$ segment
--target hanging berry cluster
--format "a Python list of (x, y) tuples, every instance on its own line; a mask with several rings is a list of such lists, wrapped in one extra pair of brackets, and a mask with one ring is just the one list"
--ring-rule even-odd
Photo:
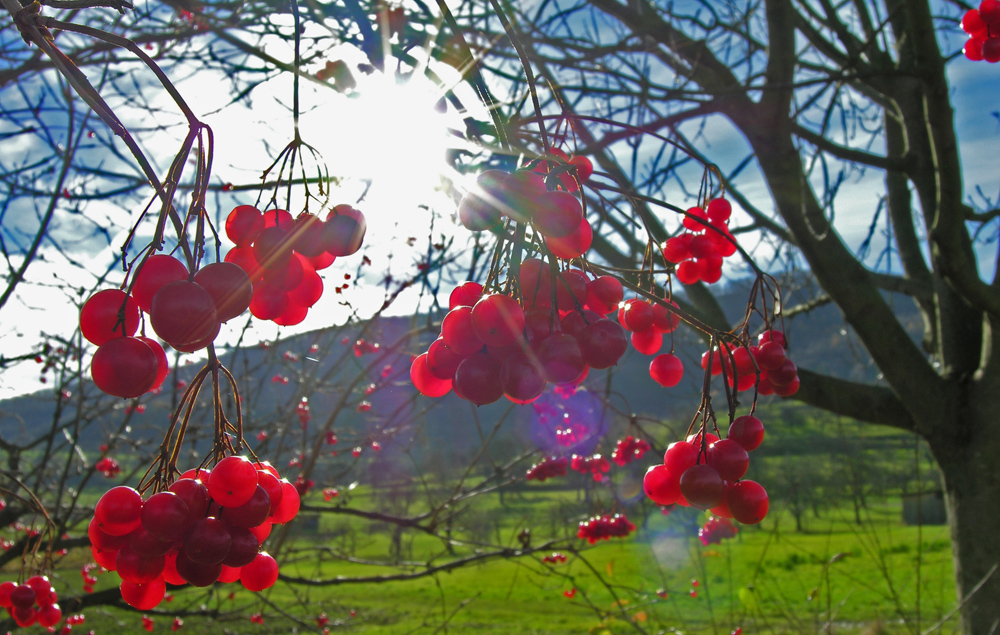
[(737, 391), (745, 391), (756, 387), (759, 394), (764, 396), (774, 394), (784, 397), (792, 396), (798, 391), (800, 383), (796, 365), (787, 355), (785, 338), (783, 332), (771, 329), (763, 332), (758, 336), (757, 344), (749, 347), (723, 345), (703, 354), (701, 361), (702, 368), (707, 370), (710, 362), (712, 376), (725, 373), (727, 382), (731, 388), (735, 382)]
[(124, 600), (138, 610), (151, 610), (163, 600), (167, 583), (206, 587), (217, 582), (240, 582), (247, 590), (260, 591), (273, 585), (278, 575), (278, 564), (262, 547), (273, 526), (291, 521), (298, 514), (300, 498), (296, 488), (267, 463), (254, 462), (243, 456), (229, 456), (218, 462), (213, 469), (194, 469), (184, 473), (167, 488), (144, 499), (137, 489), (121, 486), (109, 490), (98, 502), (88, 530), (95, 561), (109, 571), (116, 571), (121, 579), (120, 591)]
[(724, 197), (710, 200), (706, 208), (696, 207), (689, 208), (683, 222), (683, 227), (689, 230), (667, 240), (662, 251), (664, 258), (669, 262), (677, 264), (676, 273), (678, 280), (685, 284), (694, 284), (700, 281), (709, 284), (717, 282), (722, 278), (722, 266), (724, 259), (736, 253), (736, 242), (727, 225), (731, 215), (731, 204)]
[(565, 457), (545, 457), (541, 462), (533, 465), (527, 470), (526, 476), (526, 480), (536, 480), (540, 482), (553, 478), (566, 475), (569, 464), (569, 459)]
[(7, 581), (0, 584), (0, 607), (4, 608), (19, 627), (27, 627), (37, 624), (46, 628), (54, 627), (62, 618), (62, 612), (58, 604), (58, 595), (52, 588), (50, 581), (46, 576), (38, 575), (29, 578), (22, 584)]
[(961, 21), (962, 30), (970, 37), (963, 49), (965, 56), (972, 61), (986, 61), (990, 63), (1000, 62), (1000, 0), (982, 0), (978, 8), (968, 10), (964, 15)]
[(707, 546), (711, 544), (720, 544), (723, 539), (727, 539), (734, 538), (738, 532), (737, 526), (732, 523), (730, 519), (711, 516), (699, 530), (698, 535), (699, 539), (703, 545)]
[(745, 524), (755, 524), (764, 519), (768, 510), (768, 498), (765, 489), (754, 481), (741, 480), (749, 466), (749, 452), (757, 448), (763, 440), (764, 428), (759, 419), (749, 414), (736, 419), (730, 427), (728, 438), (722, 439), (712, 433), (702, 432), (670, 445), (665, 454), (663, 464), (650, 467), (644, 478), (643, 485), (646, 494), (655, 504), (691, 506), (700, 509), (710, 509), (715, 516), (734, 519)]
[(634, 460), (641, 459), (644, 454), (652, 448), (646, 440), (629, 435), (618, 441), (615, 448), (612, 453), (612, 461), (620, 466), (624, 466)]
[(610, 515), (606, 514), (592, 517), (579, 523), (577, 537), (586, 540), (593, 545), (599, 540), (608, 540), (614, 537), (626, 537), (636, 530), (636, 526), (623, 514)]
[(249, 303), (250, 312), (259, 319), (272, 321), (281, 326), (291, 326), (303, 322), (310, 308), (322, 297), (324, 286), (318, 271), (329, 267), (337, 257), (353, 255), (361, 248), (367, 227), (365, 216), (351, 205), (341, 204), (333, 207), (324, 221), (310, 213), (304, 212), (294, 219), (287, 210), (275, 209), (261, 213), (255, 206), (239, 205), (228, 216), (225, 227), (227, 236), (237, 245), (226, 254), (225, 260), (239, 266), (253, 282), (252, 298)]

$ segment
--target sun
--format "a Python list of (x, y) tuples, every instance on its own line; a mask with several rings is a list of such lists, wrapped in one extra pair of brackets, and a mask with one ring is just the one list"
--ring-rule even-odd
[(313, 110), (303, 127), (309, 131), (309, 140), (322, 154), (331, 175), (345, 180), (346, 189), (354, 193), (360, 184), (366, 212), (376, 222), (385, 221), (397, 224), (405, 221), (420, 206), (441, 198), (443, 185), (453, 178), (453, 171), (446, 162), (446, 153), (457, 138), (448, 131), (462, 124), (457, 113), (442, 112), (439, 106), (445, 90), (417, 72), (402, 81), (387, 73), (376, 72), (366, 76), (359, 73), (356, 90), (349, 95), (335, 94), (324, 105)]

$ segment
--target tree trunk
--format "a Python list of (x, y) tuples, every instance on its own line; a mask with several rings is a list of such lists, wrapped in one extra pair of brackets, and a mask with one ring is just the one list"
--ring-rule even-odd
[(959, 602), (962, 606), (962, 632), (967, 635), (993, 635), (1000, 632), (1000, 541), (995, 537), (1000, 523), (1000, 470), (997, 463), (1000, 458), (1000, 396), (986, 394), (970, 400), (969, 406), (969, 412), (956, 413), (954, 429), (966, 431), (967, 437), (958, 443), (931, 443), (932, 450), (943, 473), (945, 492)]

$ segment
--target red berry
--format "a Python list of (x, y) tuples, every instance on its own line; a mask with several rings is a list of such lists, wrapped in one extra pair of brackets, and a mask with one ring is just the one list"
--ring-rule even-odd
[(579, 257), (590, 249), (593, 239), (593, 229), (586, 218), (582, 218), (577, 228), (571, 233), (562, 238), (550, 237), (545, 237), (545, 243), (554, 256), (568, 260)]
[(1000, 59), (1000, 37), (995, 36), (987, 39), (983, 42), (982, 49), (982, 59), (989, 63), (997, 63)]
[(542, 394), (546, 385), (546, 379), (542, 369), (526, 355), (519, 354), (513, 356), (505, 361), (501, 369), (501, 382), (504, 393), (511, 401), (522, 404), (532, 402)]
[[(272, 514), (270, 520), (271, 524), (281, 524), (286, 523), (293, 519), (297, 514), (299, 510), (301, 501), (299, 493), (296, 487), (285, 479), (281, 479), (282, 491), (282, 496), (277, 509)], [(263, 541), (259, 534), (255, 534), (262, 543)]]
[(141, 525), (140, 514), (143, 502), (138, 492), (133, 487), (119, 486), (110, 490), (103, 495), (96, 505), (94, 515), (100, 529), (111, 536), (123, 536), (130, 533)]
[(668, 262), (675, 263), (680, 263), (692, 257), (689, 247), (691, 241), (695, 235), (688, 232), (684, 232), (678, 236), (673, 237), (667, 240), (662, 251), (664, 257)]
[(147, 583), (136, 583), (124, 581), (120, 586), (120, 590), (123, 600), (132, 607), (138, 610), (150, 610), (158, 605), (163, 599), (166, 592), (165, 580), (160, 576)]
[(540, 363), (549, 381), (556, 384), (562, 384), (574, 382), (581, 374), (587, 370), (587, 365), (579, 344), (575, 338), (568, 334), (556, 333), (540, 343), (536, 351)]
[(198, 519), (184, 534), (182, 549), (186, 557), (197, 563), (212, 564), (222, 563), (228, 553), (231, 543), (231, 537), (225, 524), (219, 519), (212, 517)]
[(453, 379), (443, 379), (432, 373), (427, 363), (428, 353), (423, 353), (412, 360), (410, 371), (410, 375), (411, 381), (418, 391), (426, 396), (434, 398), (442, 397), (452, 390)]
[(253, 288), (249, 277), (243, 269), (235, 264), (227, 262), (209, 264), (198, 271), (194, 277), (194, 282), (206, 290), (212, 298), (216, 311), (216, 316), (219, 322), (225, 322), (242, 314), (249, 306), (253, 293)]
[(650, 364), (649, 371), (651, 378), (662, 386), (667, 387), (672, 387), (677, 385), (683, 377), (683, 364), (679, 358), (672, 354), (660, 354), (652, 360)]
[(744, 415), (735, 419), (728, 432), (728, 438), (733, 440), (740, 444), (743, 448), (749, 452), (760, 446), (764, 436), (764, 428), (760, 420), (754, 416)]
[(735, 440), (727, 439), (722, 439), (709, 445), (707, 453), (707, 464), (715, 468), (723, 480), (732, 482), (741, 478), (745, 475), (749, 465), (749, 457), (745, 448)]
[(266, 490), (258, 484), (251, 499), (242, 505), (224, 508), (219, 518), (232, 527), (248, 528), (256, 526), (266, 521), (271, 513), (271, 502)]
[(91, 375), (97, 387), (107, 394), (122, 398), (135, 398), (152, 389), (157, 379), (161, 363), (152, 349), (140, 339), (131, 337), (124, 337), (111, 340), (101, 345), (95, 353), (91, 363)]
[(188, 557), (185, 553), (179, 551), (176, 561), (176, 569), (180, 578), (196, 587), (206, 587), (215, 583), (218, 579), (222, 571), (222, 563), (215, 563), (197, 562)]
[(164, 567), (164, 555), (160, 555), (148, 558), (136, 553), (131, 547), (125, 547), (119, 551), (116, 560), (116, 570), (123, 581), (144, 584), (151, 582), (160, 576)]
[(324, 239), (326, 246), (326, 251), (337, 257), (352, 255), (360, 249), (367, 229), (367, 223), (365, 217), (361, 212), (349, 205), (343, 204), (334, 207), (328, 214), (324, 228)]
[(135, 276), (131, 290), (131, 295), (142, 310), (149, 313), (153, 297), (160, 288), (171, 282), (187, 279), (189, 273), (186, 266), (179, 260), (171, 256), (163, 254), (157, 254), (149, 257)]
[(563, 191), (552, 191), (543, 193), (539, 198), (540, 210), (534, 214), (534, 224), (540, 233), (549, 238), (564, 238), (572, 234), (578, 229), (583, 218), (583, 210), (579, 199), (573, 194)]
[[(223, 562), (224, 567), (241, 567), (252, 562), (258, 553), (260, 548), (260, 542), (256, 536), (248, 529), (240, 527), (230, 527), (229, 530), (231, 537), (231, 545), (226, 557)], [(229, 581), (234, 581), (239, 578), (237, 576)]]
[(242, 567), (240, 577), (241, 584), (248, 590), (258, 592), (271, 587), (277, 580), (279, 571), (278, 566), (273, 557), (263, 551), (249, 564)]
[(211, 500), (207, 487), (204, 483), (211, 474), (201, 469), (202, 475), (197, 479), (186, 476), (182, 476), (169, 487), (169, 491), (177, 495), (186, 505), (189, 513), (187, 525), (207, 515)]
[(982, 20), (986, 25), (992, 28), (1000, 27), (1000, 0), (982, 0), (979, 7), (979, 13)]
[(483, 295), (483, 286), (477, 283), (469, 281), (457, 286), (451, 293), (449, 297), (449, 311), (459, 306), (466, 306), (473, 307)]
[(482, 349), (484, 344), (481, 339), (477, 336), (472, 317), (472, 307), (464, 306), (459, 306), (448, 313), (443, 319), (441, 329), (441, 335), (447, 345), (457, 354), (466, 357)]
[(225, 229), (227, 236), (239, 247), (249, 247), (264, 228), (264, 218), (260, 211), (249, 205), (241, 205), (232, 210), (226, 220)]
[(661, 349), (663, 341), (663, 336), (661, 332), (654, 328), (650, 328), (644, 331), (634, 331), (631, 335), (631, 341), (636, 350), (644, 355), (655, 355)]
[(656, 465), (649, 468), (643, 480), (643, 488), (647, 496), (655, 503), (659, 505), (673, 505), (681, 495), (679, 487), (679, 476), (671, 473), (665, 465)]
[(194, 520), (191, 510), (184, 498), (171, 491), (154, 493), (143, 505), (140, 516), (142, 521), (142, 525), (146, 531), (163, 541), (176, 541), (181, 538), (185, 530)]
[(601, 276), (588, 283), (586, 302), (588, 308), (602, 315), (606, 315), (616, 310), (623, 299), (624, 291), (621, 282), (613, 276)]
[[(112, 339), (134, 335), (138, 328), (139, 320), (139, 308), (135, 301), (123, 291), (116, 289), (105, 289), (91, 296), (83, 306), (80, 313), (80, 325), (83, 336), (92, 343), (99, 346)], [(122, 309), (124, 304), (124, 322), (119, 324), (119, 314)]]
[(729, 509), (735, 520), (745, 524), (755, 524), (763, 520), (767, 513), (769, 504), (768, 496), (764, 488), (754, 481), (745, 480), (736, 483), (730, 488), (727, 498)]
[(707, 213), (700, 207), (692, 207), (687, 210), (682, 223), (684, 227), (695, 232), (700, 232), (704, 230), (707, 222)]
[(975, 36), (986, 33), (987, 27), (981, 16), (979, 11), (975, 9), (969, 9), (963, 16), (961, 22), (961, 26), (964, 32), (971, 36)]
[(481, 298), (472, 309), (471, 315), (472, 327), (478, 339), (489, 346), (502, 347), (511, 344), (520, 338), (524, 330), (525, 324), (525, 318), (524, 313), (517, 301), (508, 296), (500, 294), (491, 294)]
[(785, 363), (786, 357), (784, 348), (776, 341), (769, 341), (761, 344), (755, 356), (757, 361), (761, 368), (769, 371), (778, 369)]
[(256, 491), (257, 483), (257, 471), (253, 464), (245, 457), (239, 456), (230, 456), (221, 460), (212, 471), (207, 484), (210, 495), (214, 501), (225, 507), (236, 507), (249, 501)]
[(678, 280), (684, 284), (694, 284), (700, 280), (701, 276), (701, 269), (695, 261), (691, 260), (686, 260), (678, 265), (675, 271)]
[(479, 405), (483, 405), (495, 402), (503, 395), (503, 387), (501, 379), (501, 366), (485, 352), (478, 352), (463, 360), (456, 370), (454, 381), (454, 387), (457, 393), (465, 399)]
[(216, 315), (215, 304), (210, 293), (195, 282), (183, 280), (169, 283), (161, 288), (153, 298), (149, 322), (160, 337), (172, 346), (179, 347), (196, 343), (212, 335), (219, 323)]
[(697, 464), (685, 470), (680, 479), (680, 491), (691, 505), (696, 508), (707, 509), (717, 506), (725, 493), (725, 485), (722, 478), (716, 469), (706, 464)]
[(311, 258), (316, 258), (327, 252), (323, 234), (324, 222), (314, 215), (304, 211), (295, 219), (292, 230), (293, 238), (293, 249), (304, 257)]
[(729, 220), (732, 210), (730, 202), (722, 197), (709, 201), (706, 211), (707, 218), (712, 223), (717, 225), (722, 224)]
[(630, 331), (646, 331), (652, 327), (655, 316), (651, 305), (644, 300), (634, 298), (625, 302), (620, 313), (623, 317), (621, 324), (625, 328)]

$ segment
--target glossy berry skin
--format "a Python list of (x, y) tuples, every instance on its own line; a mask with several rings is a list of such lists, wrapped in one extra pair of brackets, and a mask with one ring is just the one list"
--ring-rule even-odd
[(769, 507), (769, 500), (765, 489), (754, 481), (746, 480), (735, 483), (730, 489), (727, 496), (728, 507), (735, 520), (745, 524), (757, 524), (765, 518)]
[(526, 355), (519, 354), (513, 356), (505, 361), (501, 370), (501, 382), (504, 393), (510, 400), (520, 404), (529, 403), (540, 397), (544, 390), (547, 382), (543, 370)]
[(228, 553), (222, 564), (229, 567), (241, 567), (253, 561), (260, 549), (260, 543), (256, 536), (248, 529), (240, 527), (230, 527), (231, 543)]
[(683, 377), (683, 364), (679, 358), (672, 354), (667, 353), (656, 356), (650, 363), (649, 372), (652, 379), (662, 386), (667, 387), (672, 387), (677, 385)]
[(624, 296), (624, 291), (621, 282), (612, 276), (600, 276), (587, 284), (587, 304), (590, 309), (603, 315), (611, 313), (617, 309)]
[(228, 553), (231, 543), (231, 537), (225, 524), (212, 516), (196, 521), (186, 532), (183, 539), (183, 550), (186, 556), (196, 563), (213, 564), (221, 563)]
[(264, 228), (264, 217), (258, 209), (250, 205), (241, 205), (233, 209), (228, 216), (225, 225), (226, 236), (239, 247), (249, 247)]
[(756, 355), (756, 359), (761, 368), (768, 370), (775, 370), (781, 367), (784, 363), (786, 359), (785, 351), (781, 344), (775, 341), (768, 341), (761, 344)]
[(619, 324), (607, 319), (601, 319), (585, 326), (578, 337), (579, 346), (586, 364), (595, 369), (604, 369), (616, 365), (628, 348), (628, 339), (625, 331)]
[[(118, 289), (105, 289), (91, 296), (83, 306), (80, 313), (80, 325), (83, 336), (92, 343), (99, 346), (112, 339), (135, 334), (138, 328), (139, 320), (139, 308), (133, 299), (124, 292)], [(124, 329), (122, 324), (117, 324), (124, 303)]]
[(153, 296), (165, 285), (174, 281), (187, 279), (188, 275), (187, 267), (179, 260), (171, 256), (163, 254), (156, 254), (149, 257), (135, 276), (131, 289), (131, 294), (135, 301), (142, 310), (149, 313)]
[(197, 475), (193, 471), (187, 476), (182, 476), (169, 487), (169, 491), (175, 494), (185, 502), (189, 512), (189, 524), (196, 520), (206, 516), (211, 500), (207, 487), (203, 482), (208, 480), (210, 473), (205, 470), (200, 470), (201, 474), (199, 478), (193, 478)]
[(271, 505), (270, 498), (265, 489), (258, 484), (254, 493), (250, 500), (240, 506), (223, 508), (220, 519), (232, 527), (248, 528), (256, 526), (266, 521), (271, 513)]
[(239, 456), (230, 456), (221, 460), (212, 471), (207, 484), (209, 493), (213, 500), (224, 507), (236, 507), (249, 501), (256, 491), (257, 485), (257, 471), (253, 464), (245, 457)]
[(132, 607), (138, 610), (150, 610), (158, 605), (164, 598), (166, 591), (165, 581), (161, 576), (147, 583), (141, 583), (123, 582), (120, 586), (120, 590), (123, 600)]
[(644, 331), (652, 327), (654, 318), (653, 310), (651, 305), (643, 300), (634, 298), (625, 302), (619, 313), (621, 325), (629, 331)]
[(186, 582), (198, 587), (206, 587), (211, 585), (217, 581), (222, 571), (222, 563), (213, 563), (197, 562), (189, 558), (183, 553), (179, 553), (176, 560), (176, 569), (180, 577)]
[(439, 337), (430, 345), (426, 354), (427, 358), (426, 362), (428, 371), (435, 377), (442, 380), (451, 380), (454, 376), (455, 370), (464, 358), (453, 351), (445, 342), (443, 338)]
[(749, 415), (745, 415), (736, 418), (730, 428), (728, 434), (728, 438), (733, 440), (740, 444), (747, 452), (754, 450), (760, 445), (764, 437), (764, 428), (762, 422), (756, 417)]
[(123, 486), (118, 486), (105, 493), (97, 503), (94, 514), (99, 528), (106, 533), (112, 536), (123, 536), (130, 533), (139, 527), (141, 523), (140, 515), (143, 502), (141, 496), (134, 488)]
[(206, 265), (195, 274), (194, 281), (208, 292), (214, 303), (218, 321), (225, 322), (242, 314), (249, 306), (253, 293), (253, 288), (249, 277), (243, 269), (237, 265), (232, 263), (223, 262)]
[(184, 498), (171, 491), (157, 493), (152, 496), (144, 503), (140, 514), (142, 525), (146, 531), (161, 540), (173, 542), (181, 538), (185, 530), (193, 521), (191, 510)]
[(554, 238), (564, 238), (572, 234), (576, 231), (584, 217), (581, 203), (577, 197), (565, 191), (550, 191), (543, 194), (539, 197), (540, 209), (534, 216), (534, 225), (544, 236)]
[(300, 506), (300, 496), (298, 491), (293, 484), (283, 478), (281, 481), (282, 489), (282, 497), (277, 509), (271, 515), (270, 522), (274, 524), (281, 524), (286, 523), (293, 519), (298, 513)]
[(483, 297), (476, 303), (471, 312), (471, 319), (474, 332), (478, 339), (489, 346), (502, 347), (511, 344), (521, 337), (525, 326), (525, 318), (524, 313), (517, 301), (508, 296), (500, 294), (492, 294)]
[(675, 504), (681, 495), (678, 476), (671, 473), (665, 465), (656, 465), (649, 468), (643, 480), (643, 489), (647, 496), (655, 503), (659, 505), (668, 505)]
[(482, 349), (484, 344), (477, 336), (472, 317), (472, 307), (464, 306), (459, 306), (449, 312), (442, 321), (441, 335), (447, 345), (457, 354), (463, 357), (467, 357), (473, 353)]
[(258, 592), (271, 587), (277, 581), (278, 573), (278, 566), (273, 557), (263, 551), (249, 564), (242, 567), (240, 577), (241, 584), (248, 590)]
[(327, 252), (338, 257), (351, 255), (357, 252), (362, 246), (367, 227), (365, 216), (359, 211), (349, 205), (343, 204), (334, 207), (327, 216), (323, 232)]
[(501, 378), (501, 366), (485, 352), (478, 352), (464, 360), (458, 367), (455, 373), (454, 386), (457, 392), (465, 399), (477, 405), (484, 405), (498, 401), (503, 394), (503, 388)]
[(588, 368), (579, 344), (575, 338), (568, 334), (556, 333), (542, 341), (536, 351), (540, 363), (549, 381), (556, 384), (564, 384), (573, 382)]
[(749, 457), (746, 450), (736, 440), (722, 439), (711, 444), (707, 451), (707, 463), (716, 469), (723, 480), (731, 482), (736, 481), (745, 475), (749, 465)]
[(471, 307), (475, 305), (483, 295), (483, 286), (475, 282), (468, 281), (456, 287), (451, 293), (449, 297), (449, 311), (459, 306), (467, 306)]
[(95, 353), (91, 363), (91, 375), (96, 386), (107, 394), (122, 398), (135, 398), (150, 390), (155, 384), (160, 368), (160, 361), (148, 345), (138, 338), (130, 337), (124, 337), (111, 340), (101, 345)]
[(593, 239), (593, 229), (587, 219), (583, 218), (577, 228), (571, 233), (564, 237), (559, 238), (553, 237), (546, 237), (545, 243), (553, 254), (557, 257), (569, 260), (580, 256), (590, 249)]
[(634, 348), (640, 353), (644, 355), (656, 355), (662, 347), (663, 339), (663, 334), (655, 328), (651, 328), (644, 331), (633, 331), (631, 335), (631, 341)]
[[(451, 391), (453, 382), (452, 378), (444, 379), (440, 378), (432, 372), (427, 363), (429, 353), (423, 353), (413, 359), (410, 369), (410, 380), (420, 393), (428, 397), (435, 398), (444, 396)], [(457, 362), (461, 363), (461, 357)], [(458, 364), (454, 365), (457, 370)]]
[(153, 328), (162, 339), (173, 346), (182, 346), (196, 343), (211, 335), (218, 325), (214, 301), (208, 292), (195, 282), (183, 280), (169, 283), (160, 289), (153, 298), (150, 316), (150, 322)]
[(719, 505), (725, 492), (725, 483), (715, 468), (703, 463), (695, 465), (689, 468), (680, 476), (680, 490), (688, 502), (694, 507), (702, 509), (708, 509)]
[(116, 560), (116, 570), (123, 581), (145, 584), (152, 581), (161, 575), (164, 567), (164, 559), (163, 555), (147, 558), (138, 554), (130, 548), (123, 548), (118, 553)]

